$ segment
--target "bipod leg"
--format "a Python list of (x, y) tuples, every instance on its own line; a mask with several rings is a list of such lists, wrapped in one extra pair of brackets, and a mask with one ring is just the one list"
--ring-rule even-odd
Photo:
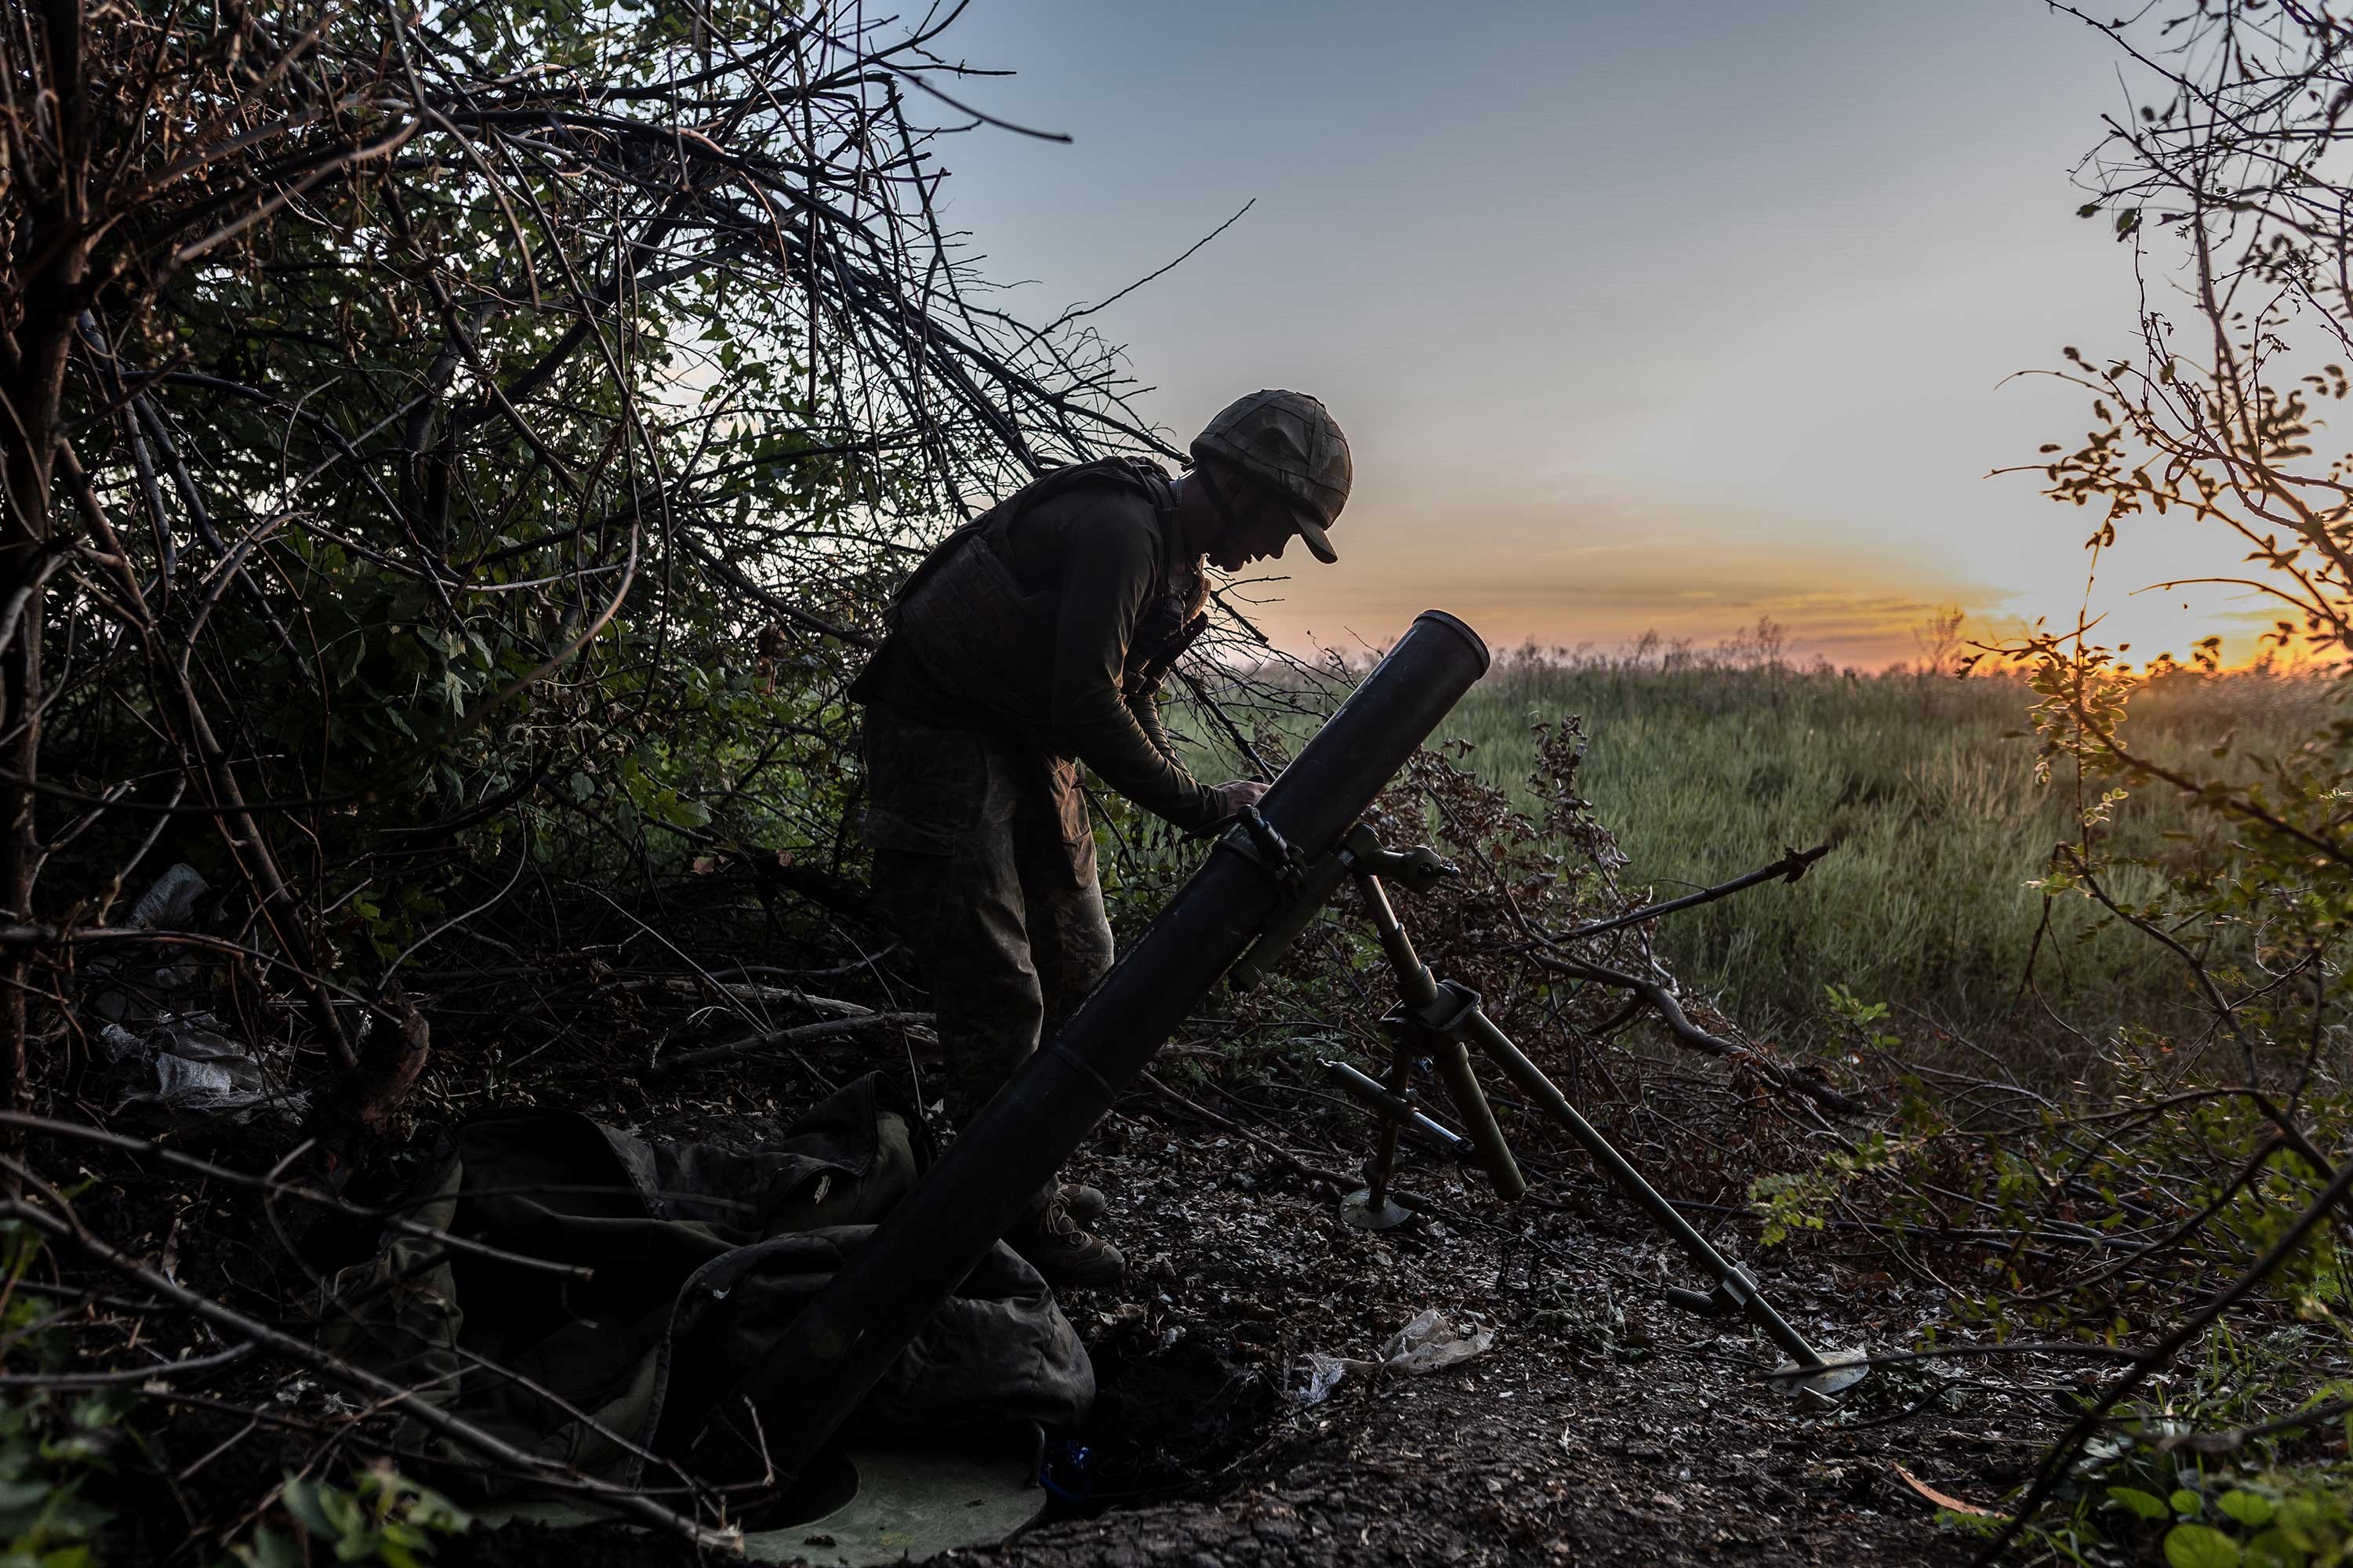
[(1498, 1196), (1512, 1203), (1525, 1194), (1528, 1186), (1482, 1091), (1462, 1042), (1451, 1036), (1439, 1034), (1430, 1040), (1432, 1057), (1439, 1072), (1463, 1119), (1465, 1132), (1476, 1148), (1478, 1162), (1488, 1175)]
[(1450, 1032), (1475, 1042), (1530, 1100), (1566, 1126), (1592, 1159), (1693, 1259), (1714, 1284), (1707, 1293), (1671, 1288), (1665, 1293), (1675, 1305), (1702, 1316), (1744, 1315), (1791, 1358), (1775, 1378), (1779, 1385), (1825, 1396), (1860, 1382), (1868, 1368), (1825, 1358), (1766, 1299), (1753, 1276), (1724, 1257), (1568, 1100), (1552, 1081), (1483, 1012), (1478, 994), (1449, 981), (1441, 988), (1465, 1001), (1450, 1026)]
[[(1388, 1191), (1403, 1122), (1386, 1115), (1380, 1118), (1376, 1151), (1364, 1166), (1366, 1187), (1342, 1199), (1342, 1219), (1350, 1227), (1370, 1230), (1390, 1229), (1409, 1220), (1413, 1215), (1391, 1198)], [(1387, 1088), (1390, 1096), (1403, 1103), (1409, 1100), (1412, 1053), (1405, 1038), (1393, 1038), (1391, 1065)]]
[(1426, 1044), (1462, 1120), (1464, 1132), (1475, 1148), (1477, 1160), (1501, 1198), (1514, 1202), (1525, 1194), (1528, 1186), (1478, 1084), (1460, 1034), (1445, 1026), (1437, 1015), (1452, 1009), (1451, 1002), (1417, 954), (1377, 876), (1360, 871), (1355, 879), (1397, 980), (1403, 1003), (1383, 1023), (1398, 1032), (1401, 1050), (1409, 1040)]

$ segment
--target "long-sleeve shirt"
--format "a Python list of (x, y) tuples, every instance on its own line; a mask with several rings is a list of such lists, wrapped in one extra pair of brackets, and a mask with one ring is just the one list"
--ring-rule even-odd
[(1138, 634), (1187, 566), (1165, 542), (1150, 500), (1130, 484), (1084, 484), (1039, 500), (997, 530), (996, 542), (965, 541), (955, 549), (994, 549), (1047, 626), (1036, 628), (1051, 664), (1043, 679), (1004, 680), (950, 647), (925, 647), (927, 629), (916, 598), (861, 682), (861, 693), (921, 721), (955, 728), (1008, 719), (1058, 754), (1078, 758), (1119, 794), (1190, 832), (1205, 829), (1220, 816), (1218, 799), (1176, 759), (1152, 708), (1152, 693), (1122, 694), (1131, 668), (1154, 651), (1138, 645)]

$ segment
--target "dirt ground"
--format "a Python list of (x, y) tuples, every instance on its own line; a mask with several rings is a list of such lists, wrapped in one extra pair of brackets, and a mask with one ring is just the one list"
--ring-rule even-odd
[[(1759, 1377), (1777, 1358), (1759, 1337), (1680, 1313), (1657, 1287), (1698, 1282), (1617, 1194), (1558, 1173), (1520, 1205), (1497, 1205), (1476, 1178), (1425, 1161), (1406, 1181), (1433, 1212), (1400, 1229), (1368, 1235), (1340, 1224), (1334, 1194), (1267, 1149), (1162, 1097), (1131, 1096), (1065, 1173), (1103, 1186), (1113, 1206), (1101, 1227), (1128, 1253), (1130, 1270), (1117, 1289), (1066, 1294), (1063, 1307), (1090, 1345), (1102, 1387), (1084, 1467), (1063, 1478), (1088, 1491), (1000, 1548), (949, 1553), (936, 1563), (1232, 1568), (1247, 1564), (1617, 1563), (1819, 1564), (1968, 1562), (1976, 1542), (1905, 1478), (1966, 1503), (1994, 1505), (2037, 1457), (2060, 1384), (2020, 1394), (2015, 1364), (1883, 1367), (1829, 1411), (1806, 1412)], [(1732, 1226), (1717, 1241), (1757, 1268), (1777, 1305), (1820, 1348), (1901, 1348), (1944, 1299), (1936, 1287), (1849, 1268), (1821, 1253), (1778, 1263)], [(1495, 1331), (1491, 1350), (1453, 1368), (1418, 1377), (1349, 1375), (1312, 1405), (1295, 1397), (1306, 1354), (1366, 1357), (1416, 1314), (1433, 1308)], [(502, 1531), (449, 1543), (451, 1563), (663, 1563), (691, 1560), (683, 1549), (641, 1538), (531, 1542)], [(1360, 1122), (1343, 1114), (1316, 1128), (1261, 1120), (1259, 1132), (1321, 1138), (1327, 1170)], [(1220, 1121), (1250, 1114), (1244, 1104), (1193, 1089)]]
[[(1501, 1208), (1459, 1184), (1423, 1184), (1450, 1216), (1374, 1236), (1341, 1226), (1332, 1196), (1240, 1142), (1185, 1127), (1181, 1114), (1115, 1123), (1078, 1164), (1115, 1195), (1104, 1229), (1129, 1251), (1132, 1273), (1122, 1289), (1071, 1297), (1065, 1307), (1091, 1339), (1104, 1387), (1097, 1423), (1105, 1491), (1138, 1483), (1097, 1517), (1043, 1523), (999, 1552), (948, 1558), (1038, 1565), (1497, 1563), (1544, 1562), (1831, 1563), (1967, 1562), (1974, 1540), (1947, 1526), (1897, 1469), (1961, 1501), (1993, 1501), (2036, 1454), (2040, 1412), (1963, 1379), (1888, 1368), (1850, 1393), (1836, 1412), (1810, 1415), (1759, 1381), (1764, 1342), (1684, 1315), (1662, 1302), (1652, 1281), (1692, 1282), (1614, 1200), (1596, 1194), (1593, 1215)], [(1345, 1378), (1322, 1403), (1301, 1408), (1283, 1394), (1303, 1352), (1369, 1357), (1383, 1339), (1430, 1307), (1482, 1319), (1497, 1332), (1486, 1354), (1427, 1377)], [(1763, 1272), (1775, 1299), (1820, 1347), (1887, 1346), (1922, 1315), (1890, 1281), (1876, 1289), (1823, 1268)], [(1153, 1475), (1190, 1495), (1155, 1500)]]

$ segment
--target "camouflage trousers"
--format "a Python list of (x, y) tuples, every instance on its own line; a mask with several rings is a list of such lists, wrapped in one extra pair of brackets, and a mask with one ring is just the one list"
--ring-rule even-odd
[(876, 704), (866, 711), (863, 742), (869, 780), (864, 834), (873, 855), (873, 885), (879, 910), (909, 945), (933, 1003), (947, 1070), (943, 1093), (950, 1121), (960, 1130), (1111, 968), (1113, 941), (1099, 885), (1092, 826), (1075, 764), (1008, 735), (933, 728)]

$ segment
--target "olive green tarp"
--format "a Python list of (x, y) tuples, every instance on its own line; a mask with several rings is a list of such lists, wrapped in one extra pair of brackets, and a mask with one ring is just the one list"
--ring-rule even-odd
[[(787, 1337), (794, 1320), (929, 1164), (928, 1146), (878, 1074), (845, 1086), (781, 1133), (742, 1151), (717, 1143), (651, 1142), (568, 1112), (494, 1113), (462, 1124), (409, 1214), (423, 1224), (512, 1254), (593, 1270), (586, 1280), (450, 1249), (436, 1239), (391, 1234), (379, 1254), (332, 1280), (322, 1340), (352, 1360), (421, 1390), (427, 1398), (517, 1447), (627, 1485), (666, 1460), (704, 1481), (746, 1480), (765, 1475), (764, 1438), (791, 1428), (796, 1414), (782, 1396), (754, 1409), (740, 1391)], [(1092, 1369), (1074, 1331), (1033, 1268), (999, 1243), (892, 1367), (840, 1436), (865, 1446), (981, 1438), (1037, 1425), (1068, 1429), (1083, 1420), (1095, 1394)], [(437, 1440), (431, 1449), (453, 1459), (471, 1457)]]

